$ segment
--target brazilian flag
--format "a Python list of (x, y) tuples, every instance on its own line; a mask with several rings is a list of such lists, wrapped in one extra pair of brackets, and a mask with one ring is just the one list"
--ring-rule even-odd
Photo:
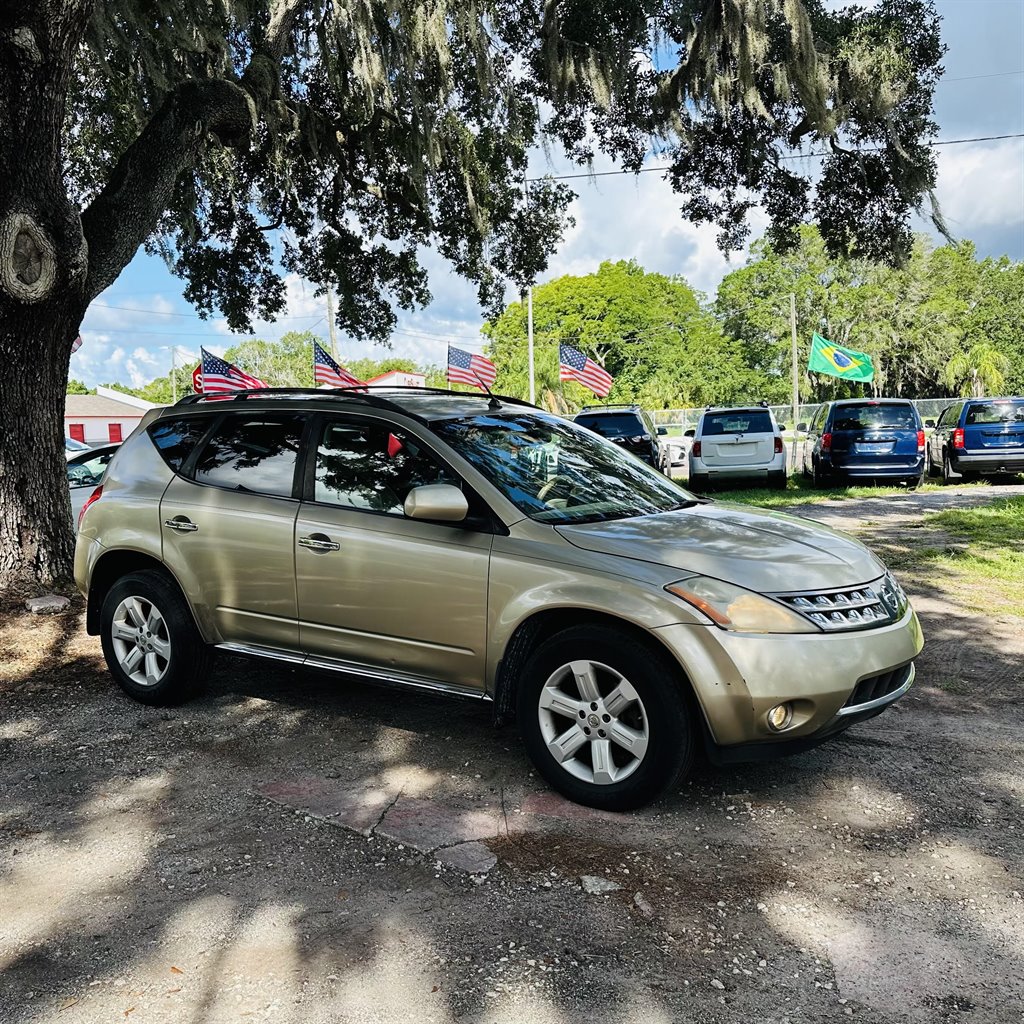
[(874, 372), (870, 355), (834, 344), (814, 333), (808, 363), (808, 371), (861, 382), (870, 382), (873, 378)]

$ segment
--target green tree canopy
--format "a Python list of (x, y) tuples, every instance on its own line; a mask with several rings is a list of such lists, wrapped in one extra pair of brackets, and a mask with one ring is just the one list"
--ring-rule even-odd
[(72, 378), (67, 381), (66, 394), (73, 395), (78, 395), (91, 394), (95, 393), (93, 389), (89, 389), (82, 381)]
[[(701, 308), (699, 297), (682, 279), (646, 272), (634, 262), (604, 262), (596, 273), (583, 276), (564, 276), (533, 289), (537, 397), (551, 408), (575, 408), (595, 400), (592, 393), (575, 382), (559, 382), (559, 342), (570, 344), (602, 364), (615, 380), (608, 402), (637, 402), (651, 409), (695, 405), (741, 398), (756, 382), (743, 364), (740, 348), (726, 339), (713, 315)], [(495, 390), (524, 398), (529, 394), (526, 302), (515, 302), (485, 329), (489, 353), (499, 370)]]

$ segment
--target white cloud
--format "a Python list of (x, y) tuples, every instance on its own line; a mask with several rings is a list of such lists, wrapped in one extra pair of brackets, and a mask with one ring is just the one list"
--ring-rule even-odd
[(1024, 139), (1011, 139), (998, 142), (960, 147), (947, 147), (939, 149), (937, 194), (944, 214), (955, 234), (962, 237), (971, 237), (981, 228), (1024, 223)]

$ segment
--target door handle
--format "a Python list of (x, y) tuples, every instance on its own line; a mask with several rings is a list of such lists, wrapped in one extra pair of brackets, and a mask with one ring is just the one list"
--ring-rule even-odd
[(165, 527), (179, 532), (194, 532), (198, 530), (198, 526), (190, 521), (187, 517), (182, 516), (178, 516), (163, 522)]
[(317, 533), (307, 536), (298, 538), (298, 545), (304, 547), (313, 551), (322, 552), (336, 551), (340, 550), (340, 544), (331, 540), (326, 535)]

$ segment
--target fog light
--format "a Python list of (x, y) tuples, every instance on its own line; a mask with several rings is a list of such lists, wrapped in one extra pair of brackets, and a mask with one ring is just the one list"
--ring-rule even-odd
[(767, 721), (770, 728), (774, 731), (778, 732), (782, 731), (789, 726), (793, 716), (792, 706), (788, 703), (784, 703), (774, 707), (768, 712)]

